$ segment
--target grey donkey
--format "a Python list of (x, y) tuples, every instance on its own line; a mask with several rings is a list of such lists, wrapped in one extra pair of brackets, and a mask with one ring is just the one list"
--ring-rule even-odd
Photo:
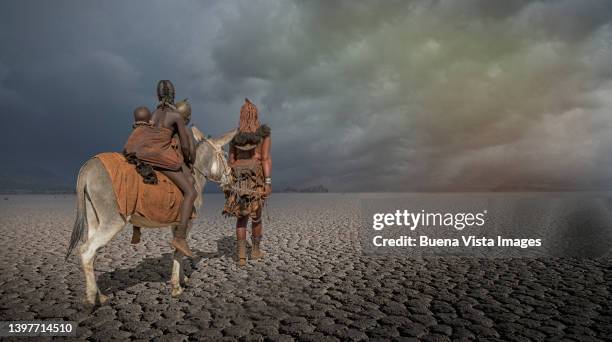
[[(109, 175), (99, 159), (92, 158), (83, 165), (79, 172), (76, 191), (77, 197), (77, 215), (66, 257), (67, 259), (80, 240), (84, 242), (79, 249), (82, 266), (85, 275), (86, 289), (85, 303), (93, 306), (107, 302), (109, 298), (101, 293), (97, 285), (94, 270), (94, 260), (97, 251), (109, 243), (115, 235), (130, 223), (130, 217), (124, 219), (120, 213)], [(231, 171), (227, 163), (226, 155), (223, 148), (236, 134), (236, 129), (216, 138), (207, 138), (196, 127), (192, 127), (193, 135), (196, 141), (196, 159), (193, 166), (198, 195), (194, 207), (199, 208), (202, 202), (202, 191), (207, 180), (217, 182), (223, 187), (231, 183)], [(173, 297), (179, 296), (183, 291), (180, 281), (182, 254), (176, 250), (173, 255), (173, 261), (171, 281)], [(172, 227), (173, 235), (176, 230)], [(187, 281), (186, 276), (182, 281)]]

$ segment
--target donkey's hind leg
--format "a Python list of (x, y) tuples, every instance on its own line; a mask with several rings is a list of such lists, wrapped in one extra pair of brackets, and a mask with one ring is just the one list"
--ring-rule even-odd
[(81, 258), (83, 270), (85, 275), (86, 287), (86, 303), (92, 305), (96, 305), (96, 298), (100, 304), (104, 304), (109, 299), (99, 291), (96, 281), (94, 270), (94, 265), (96, 253), (100, 248), (105, 246), (126, 224), (125, 222), (115, 222), (111, 224), (104, 224), (103, 221), (99, 227), (105, 229), (97, 229), (90, 236), (86, 243), (81, 246)]
[(85, 174), (86, 180), (87, 198), (86, 202), (87, 216), (87, 221), (92, 223), (88, 233), (88, 240), (80, 247), (82, 265), (85, 274), (86, 286), (86, 302), (92, 305), (96, 305), (96, 299), (103, 304), (108, 298), (101, 294), (97, 286), (94, 271), (94, 264), (96, 252), (103, 247), (120, 231), (125, 227), (126, 222), (120, 214), (112, 186), (112, 182), (100, 160), (93, 159)]

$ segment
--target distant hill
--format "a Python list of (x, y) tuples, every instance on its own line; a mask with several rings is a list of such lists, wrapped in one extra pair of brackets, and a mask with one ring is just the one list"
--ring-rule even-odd
[(299, 193), (326, 193), (330, 191), (325, 187), (321, 185), (320, 185), (315, 186), (302, 188), (298, 188), (300, 189), (294, 187), (288, 186), (283, 190), (283, 192), (287, 192), (292, 193), (290, 192)]
[(54, 173), (50, 171), (40, 167), (28, 165), (13, 165), (5, 163), (0, 169), (0, 193), (61, 193), (74, 192), (74, 186)]

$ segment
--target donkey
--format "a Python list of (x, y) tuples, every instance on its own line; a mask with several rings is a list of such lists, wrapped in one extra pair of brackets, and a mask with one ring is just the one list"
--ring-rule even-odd
[[(109, 175), (99, 159), (92, 158), (83, 165), (79, 172), (76, 191), (77, 195), (77, 215), (66, 257), (66, 260), (81, 239), (83, 243), (79, 249), (86, 285), (86, 294), (85, 303), (93, 306), (107, 302), (109, 298), (102, 294), (97, 285), (94, 272), (94, 260), (97, 251), (109, 243), (113, 237), (129, 224), (129, 217), (124, 219), (120, 213)], [(218, 182), (222, 188), (231, 182), (231, 173), (223, 146), (230, 142), (238, 130), (231, 131), (219, 137), (210, 139), (205, 137), (196, 127), (191, 127), (196, 143), (196, 159), (193, 165), (195, 182), (198, 194), (194, 207), (199, 208), (202, 203), (202, 191), (207, 180)], [(173, 263), (171, 281), (173, 298), (179, 296), (183, 291), (180, 280), (182, 253), (175, 251), (173, 255)], [(82, 238), (87, 229), (87, 239)], [(173, 227), (173, 234), (177, 230)]]

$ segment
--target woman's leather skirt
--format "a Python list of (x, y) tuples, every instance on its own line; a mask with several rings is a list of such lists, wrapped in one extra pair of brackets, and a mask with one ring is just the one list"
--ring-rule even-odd
[(254, 159), (237, 160), (232, 167), (233, 183), (225, 189), (226, 202), (222, 212), (226, 216), (244, 217), (247, 216), (253, 219), (258, 219), (258, 215), (259, 209), (263, 206), (265, 199), (265, 188), (263, 168), (260, 160)]

